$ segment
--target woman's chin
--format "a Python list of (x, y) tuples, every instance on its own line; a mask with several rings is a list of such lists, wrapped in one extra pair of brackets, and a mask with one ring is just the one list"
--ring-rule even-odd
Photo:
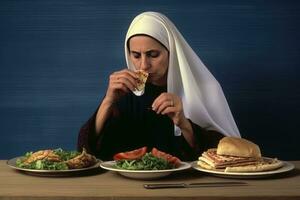
[(164, 86), (168, 84), (166, 82), (158, 81), (149, 81), (151, 80), (147, 81), (147, 83), (149, 83), (153, 85), (160, 86)]
[(165, 78), (159, 77), (155, 75), (157, 74), (153, 73), (149, 73), (148, 80), (147, 78), (147, 83), (148, 83), (159, 86), (163, 86), (167, 85), (167, 79)]

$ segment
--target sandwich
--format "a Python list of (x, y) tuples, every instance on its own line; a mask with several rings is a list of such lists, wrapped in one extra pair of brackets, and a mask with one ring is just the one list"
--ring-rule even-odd
[(248, 140), (242, 138), (228, 137), (223, 137), (219, 142), (217, 148), (209, 149), (201, 154), (197, 163), (201, 168), (212, 170), (228, 172), (253, 172), (274, 170), (283, 166), (283, 162), (275, 158), (268, 158), (262, 157), (261, 152), (259, 146), (252, 142)]
[(138, 77), (137, 82), (137, 86), (136, 90), (133, 91), (135, 95), (139, 96), (143, 95), (145, 87), (145, 84), (147, 80), (149, 74), (145, 71), (141, 70), (137, 70), (139, 71), (136, 71), (136, 73)]

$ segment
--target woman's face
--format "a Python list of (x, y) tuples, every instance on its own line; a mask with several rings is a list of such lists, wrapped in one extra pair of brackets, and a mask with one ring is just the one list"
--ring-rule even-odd
[(147, 81), (155, 85), (167, 85), (167, 72), (169, 64), (169, 54), (166, 48), (154, 39), (148, 36), (138, 35), (140, 36), (135, 36), (130, 39), (129, 44), (129, 58), (134, 65), (137, 70), (143, 70), (149, 73), (148, 79)]

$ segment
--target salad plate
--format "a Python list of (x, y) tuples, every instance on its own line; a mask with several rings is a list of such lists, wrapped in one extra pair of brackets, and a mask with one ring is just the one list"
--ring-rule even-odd
[(11, 159), (7, 161), (7, 165), (12, 168), (21, 172), (23, 172), (27, 174), (41, 176), (65, 176), (78, 175), (94, 169), (99, 169), (99, 163), (102, 161), (98, 160), (94, 165), (84, 168), (76, 169), (58, 170), (46, 170), (30, 169), (18, 167), (16, 163), (18, 159), (22, 159), (23, 157), (24, 156), (20, 156)]
[(161, 178), (169, 175), (174, 172), (185, 170), (190, 168), (191, 166), (189, 163), (185, 162), (180, 162), (180, 164), (178, 167), (170, 169), (160, 170), (133, 170), (121, 169), (116, 167), (116, 162), (114, 161), (105, 161), (107, 162), (102, 162), (100, 163), (100, 167), (107, 170), (116, 172), (123, 176), (130, 178), (137, 179), (148, 180)]

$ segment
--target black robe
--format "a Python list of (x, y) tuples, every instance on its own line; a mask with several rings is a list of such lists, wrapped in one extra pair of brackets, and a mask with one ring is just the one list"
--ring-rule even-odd
[(160, 150), (178, 157), (183, 160), (195, 160), (203, 151), (216, 146), (218, 142), (224, 135), (214, 131), (207, 131), (190, 121), (197, 144), (195, 148), (191, 148), (182, 135), (180, 136), (174, 136), (174, 125), (171, 119), (166, 115), (157, 114), (150, 109), (153, 102), (161, 93), (166, 92), (166, 87), (161, 87), (150, 84), (146, 84), (145, 93), (141, 96), (136, 96), (132, 93), (129, 93), (120, 99), (116, 105), (118, 112), (118, 116), (111, 116), (105, 123), (103, 128), (97, 137), (95, 133), (95, 123), (97, 110), (94, 114), (81, 128), (78, 138), (78, 150), (81, 150), (83, 146), (91, 153), (103, 160), (111, 160), (115, 153), (133, 150), (147, 145), (149, 152), (154, 147)]

